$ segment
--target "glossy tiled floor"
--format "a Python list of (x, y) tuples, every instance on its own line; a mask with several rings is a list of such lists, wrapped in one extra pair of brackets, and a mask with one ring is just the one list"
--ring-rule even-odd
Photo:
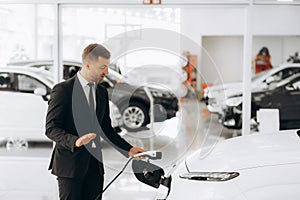
[[(195, 101), (184, 101), (179, 112), (177, 117), (166, 121), (162, 123), (157, 123), (154, 127), (154, 131), (148, 131), (136, 133), (132, 133), (125, 135), (125, 138), (134, 145), (142, 147), (149, 150), (157, 150), (163, 152), (163, 160), (152, 162), (162, 167), (166, 173), (171, 169), (172, 165), (179, 162), (194, 151), (202, 147), (207, 146), (213, 147), (218, 141), (231, 136), (232, 132), (222, 127), (217, 121), (217, 116), (211, 115), (206, 110), (204, 105)], [(108, 200), (122, 199), (151, 200), (156, 199), (158, 191), (154, 188), (144, 185), (137, 180), (132, 173), (131, 166), (128, 166), (123, 175), (115, 182), (110, 187), (105, 194), (103, 199)], [(106, 182), (110, 181), (113, 177), (122, 168), (126, 161), (123, 157), (112, 148), (106, 148), (104, 152), (106, 171)]]
[[(196, 101), (186, 100), (181, 103), (178, 116), (161, 123), (155, 123), (153, 127), (145, 131), (134, 133), (124, 133), (124, 138), (135, 146), (139, 146), (148, 150), (157, 150), (163, 152), (163, 159), (153, 162), (161, 167), (168, 173), (172, 165), (179, 162), (194, 151), (205, 146), (213, 147), (218, 141), (231, 136), (233, 132), (223, 128), (217, 121), (217, 116), (212, 115), (205, 109), (205, 105)], [(47, 167), (50, 156), (51, 149), (51, 145), (47, 144), (39, 144), (29, 148), (26, 152), (12, 151), (7, 151), (4, 147), (0, 148), (0, 199), (12, 200), (17, 199), (44, 200), (57, 199), (57, 188), (55, 178), (47, 171)], [(135, 178), (129, 165), (124, 172), (109, 188), (104, 195), (104, 200), (114, 200), (118, 199), (127, 200), (153, 200), (157, 195), (158, 190), (150, 187), (141, 183)], [(105, 185), (122, 169), (127, 160), (119, 153), (107, 144), (105, 145), (103, 150), (105, 166)]]

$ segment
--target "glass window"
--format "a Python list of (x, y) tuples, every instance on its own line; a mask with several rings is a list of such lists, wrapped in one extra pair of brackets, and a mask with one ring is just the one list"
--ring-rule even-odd
[(18, 77), (18, 89), (23, 92), (33, 93), (36, 88), (41, 88), (47, 90), (47, 87), (43, 84), (37, 80), (32, 77), (31, 77), (27, 75), (19, 74)]
[[(7, 113), (1, 118), (0, 139), (0, 152), (1, 156), (38, 157), (48, 157), (51, 150), (52, 142), (45, 137), (42, 129), (44, 126), (44, 120), (46, 112), (47, 103), (40, 95), (28, 95), (24, 93), (33, 93), (36, 88), (44, 88), (48, 93), (50, 89), (36, 79), (27, 75), (5, 72), (0, 75), (1, 104), (0, 109), (0, 114)], [(53, 60), (54, 37), (55, 21), (55, 6), (50, 4), (8, 4), (0, 3), (0, 67), (5, 67), (9, 62), (12, 66), (23, 67), (42, 59)], [(50, 75), (41, 70), (40, 75), (51, 83), (53, 80)], [(7, 199), (17, 199), (18, 197), (12, 197), (13, 192), (7, 192)], [(23, 91), (10, 93), (2, 92), (7, 90), (19, 90)], [(16, 185), (15, 183), (8, 183), (8, 185), (3, 185), (10, 191), (9, 184)], [(23, 152), (21, 147), (24, 147), (28, 150)], [(2, 162), (1, 167), (8, 163)], [(13, 171), (20, 171), (17, 167)], [(5, 182), (10, 179), (4, 178)], [(17, 185), (16, 190), (20, 188)], [(47, 145), (43, 145), (46, 141)], [(44, 66), (45, 69), (49, 66)]]
[(63, 73), (64, 77), (62, 78), (67, 79), (73, 77), (80, 69), (81, 67), (77, 65), (74, 65), (64, 64), (64, 69), (63, 69), (64, 71)]
[(45, 4), (38, 5), (28, 4), (0, 4), (0, 66), (5, 66), (7, 63), (19, 61), (24, 61), (40, 59), (49, 59), (53, 58), (54, 34), (54, 26), (55, 22), (54, 17), (54, 6)]
[(12, 77), (10, 73), (0, 73), (0, 89), (1, 91), (5, 90), (6, 91), (11, 91), (16, 89), (14, 89), (13, 80), (13, 75)]
[[(134, 30), (138, 30), (146, 28), (153, 28), (169, 30), (177, 32), (180, 32), (180, 18), (181, 8), (140, 8), (136, 7), (132, 8), (106, 8), (99, 6), (95, 6), (91, 7), (87, 6), (83, 7), (71, 6), (63, 6), (63, 30), (63, 60), (80, 60), (83, 48), (90, 43), (103, 43), (108, 40), (113, 40), (119, 42), (118, 48), (124, 48), (126, 44), (126, 41), (136, 40), (142, 37), (140, 31), (133, 31)], [(154, 61), (151, 57), (147, 62)], [(112, 50), (113, 53), (118, 50)], [(166, 60), (161, 58), (162, 62)]]

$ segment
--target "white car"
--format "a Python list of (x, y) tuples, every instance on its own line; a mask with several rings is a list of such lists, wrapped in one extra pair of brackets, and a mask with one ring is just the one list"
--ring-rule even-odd
[[(0, 68), (0, 138), (8, 140), (7, 144), (14, 145), (13, 143), (24, 143), (19, 145), (26, 145), (27, 141), (50, 141), (44, 134), (45, 118), (47, 110), (49, 94), (53, 85), (53, 77), (50, 73), (42, 69), (15, 67), (10, 67), (8, 68)], [(117, 107), (110, 101), (110, 115), (112, 119), (112, 126), (115, 127), (122, 125), (122, 120), (121, 115)]]
[(300, 175), (299, 171), (300, 167), (300, 132), (296, 133), (296, 130), (290, 130), (267, 134), (253, 134), (246, 136), (242, 136), (221, 141), (211, 149), (200, 149), (178, 166), (178, 169), (172, 174), (172, 178), (170, 194), (167, 200), (180, 200), (184, 199), (195, 200), (201, 199), (202, 200), (280, 200), (285, 199), (292, 200), (296, 200), (300, 199)]
[[(203, 98), (205, 99), (208, 110), (213, 113), (222, 114), (222, 104), (225, 100), (228, 97), (242, 94), (243, 82), (235, 82), (233, 83), (228, 83), (212, 86), (205, 89)], [(287, 78), (292, 75), (300, 72), (300, 64), (294, 64), (288, 63), (280, 66), (267, 71), (262, 72), (256, 75), (252, 78), (251, 89), (253, 92), (262, 90), (268, 88), (271, 83), (275, 83)]]
[[(44, 60), (31, 60), (19, 61), (7, 63), (7, 67), (15, 67), (34, 68), (43, 69), (47, 71), (50, 71), (53, 75), (54, 66), (54, 62), (55, 61), (46, 59)], [(80, 69), (82, 65), (80, 62), (73, 60), (64, 60), (63, 63), (63, 79), (65, 79), (65, 80), (75, 75)]]

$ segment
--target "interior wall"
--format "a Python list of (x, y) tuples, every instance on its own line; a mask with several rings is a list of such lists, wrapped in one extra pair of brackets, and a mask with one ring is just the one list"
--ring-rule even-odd
[[(234, 81), (237, 79), (228, 72), (238, 65), (240, 66), (239, 72), (239, 76), (242, 77), (241, 71), (242, 69), (242, 56), (238, 59), (229, 59), (231, 56), (236, 57), (241, 55), (242, 46), (241, 35), (243, 35), (244, 25), (244, 7), (192, 7), (181, 8), (181, 33), (193, 40), (198, 45), (199, 49), (197, 50), (189, 50), (198, 56), (198, 72), (200, 72), (197, 77), (201, 77), (201, 82), (214, 83), (221, 83), (225, 81)], [(199, 81), (197, 84), (199, 89), (200, 83)], [(233, 36), (238, 35), (239, 39)], [(223, 38), (223, 36), (228, 36), (230, 37)]]
[[(242, 81), (243, 63), (243, 36), (206, 36), (202, 38), (203, 50), (204, 48), (201, 58), (202, 58), (201, 63), (201, 72), (206, 82), (215, 84), (225, 82)], [(211, 73), (213, 67), (216, 68), (220, 75), (215, 73)]]
[(285, 6), (281, 5), (273, 6), (275, 5), (269, 6), (263, 5), (258, 6), (254, 6), (253, 13), (253, 35), (280, 35), (278, 36), (286, 35), (300, 35), (300, 28), (299, 24), (300, 14), (300, 6)]
[(295, 54), (295, 52), (296, 52), (300, 53), (300, 35), (298, 36), (288, 36), (283, 38), (283, 48), (282, 46), (283, 52), (282, 61), (285, 62), (289, 57), (290, 56)]
[(196, 41), (199, 41), (198, 37), (201, 37), (201, 35), (242, 35), (244, 30), (244, 7), (195, 7), (193, 8), (181, 8), (181, 32), (189, 37), (190, 37)]
[[(243, 63), (243, 36), (204, 36), (202, 39), (203, 49), (201, 57), (201, 72), (206, 82), (215, 84), (222, 82), (217, 74), (213, 73), (211, 69), (213, 67), (217, 68), (224, 82), (242, 81)], [(265, 46), (268, 48), (271, 56), (271, 60), (273, 67), (277, 67), (282, 64), (287, 62), (286, 60), (297, 51), (300, 53), (300, 37), (296, 36), (254, 36), (253, 39), (252, 56), (252, 60), (254, 60), (257, 54), (262, 47)], [(252, 69), (252, 76), (254, 73), (254, 69)]]
[(273, 66), (277, 66), (283, 63), (286, 63), (289, 56), (294, 55), (296, 51), (297, 52), (300, 52), (300, 36), (273, 36), (275, 37), (269, 36), (255, 36), (254, 39), (254, 44), (258, 47), (264, 45), (268, 45), (269, 50), (271, 55), (271, 59)]
[[(208, 51), (212, 59), (205, 55), (205, 51), (195, 51), (194, 54), (200, 54), (198, 63), (200, 63), (197, 69), (201, 72), (205, 82), (212, 83), (217, 83), (222, 81), (226, 82), (242, 80), (243, 56), (242, 57), (243, 47), (243, 39), (245, 24), (245, 6), (229, 7), (206, 7), (182, 8), (181, 27), (181, 32), (189, 37), (203, 47)], [(267, 5), (253, 5), (253, 18), (251, 19), (253, 24), (253, 36), (252, 59), (254, 59), (259, 50), (264, 46), (268, 47), (272, 57), (271, 59), (273, 66), (277, 66), (285, 62), (288, 57), (298, 51), (300, 52), (300, 26), (298, 26), (300, 15), (300, 6)], [(221, 75), (219, 79), (215, 72), (210, 69), (214, 61)]]

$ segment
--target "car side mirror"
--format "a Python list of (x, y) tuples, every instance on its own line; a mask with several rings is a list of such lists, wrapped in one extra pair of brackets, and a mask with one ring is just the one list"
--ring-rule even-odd
[(271, 77), (268, 77), (265, 81), (267, 85), (268, 85), (275, 81), (275, 79), (272, 75)]
[(287, 85), (285, 88), (286, 90), (291, 91), (295, 90), (296, 89), (292, 86), (294, 85)]
[(45, 96), (47, 93), (46, 89), (42, 88), (37, 88), (34, 90), (34, 94), (41, 96)]
[(266, 89), (270, 90), (274, 90), (276, 88), (277, 84), (277, 82), (272, 82), (268, 84), (268, 88)]

